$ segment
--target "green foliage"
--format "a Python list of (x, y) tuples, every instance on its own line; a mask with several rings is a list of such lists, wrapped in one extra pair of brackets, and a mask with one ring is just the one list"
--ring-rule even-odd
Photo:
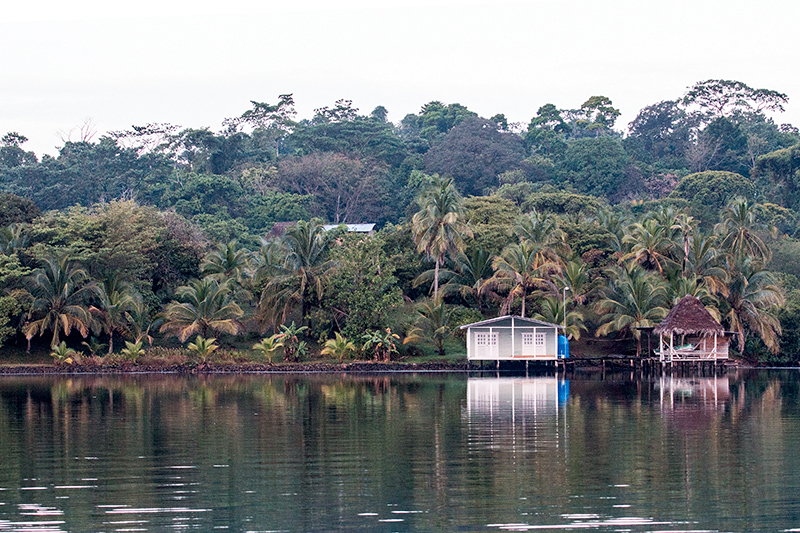
[(466, 119), (447, 134), (440, 143), (432, 147), (425, 156), (425, 168), (428, 173), (436, 173), (452, 177), (456, 186), (463, 194), (470, 195), (480, 194), (489, 189), (500, 186), (498, 175), (518, 167), (525, 156), (525, 149), (522, 139), (517, 135), (499, 130), (495, 123), (475, 117)]
[(435, 300), (426, 300), (417, 306), (414, 326), (409, 330), (403, 343), (422, 342), (433, 344), (436, 348), (438, 355), (445, 356), (444, 341), (453, 334), (453, 327), (451, 323), (451, 312), (441, 298)]
[(205, 338), (199, 335), (198, 335), (195, 340), (187, 345), (187, 349), (194, 353), (201, 363), (205, 364), (211, 356), (219, 347), (216, 343), (217, 338)]
[(408, 114), (401, 122), (401, 135), (408, 139), (419, 137), (427, 141), (429, 145), (435, 144), (448, 132), (467, 118), (477, 115), (462, 105), (457, 103), (445, 105), (437, 100), (424, 105), (418, 115)]
[(125, 347), (120, 352), (120, 356), (123, 360), (132, 362), (145, 355), (145, 351), (142, 346), (142, 341), (140, 340), (134, 341), (136, 342), (125, 341)]
[(345, 337), (338, 332), (335, 333), (335, 338), (327, 340), (321, 353), (323, 355), (329, 355), (337, 360), (341, 363), (348, 356), (356, 351), (356, 346)]
[(67, 346), (65, 341), (62, 341), (57, 345), (52, 346), (50, 354), (59, 364), (73, 364), (74, 358), (77, 354), (77, 351)]
[(757, 160), (752, 175), (756, 181), (770, 186), (770, 196), (784, 207), (796, 209), (800, 206), (800, 143), (790, 147), (774, 151), (765, 155), (760, 156)]
[(607, 136), (595, 138), (585, 138), (576, 140), (570, 143), (564, 155), (563, 168), (564, 176), (567, 181), (578, 193), (601, 197), (614, 198), (623, 192), (622, 187), (626, 178), (627, 156), (621, 142), (617, 139)]
[(29, 223), (41, 215), (41, 212), (34, 202), (27, 198), (8, 193), (2, 193), (0, 196), (0, 227), (8, 226), (12, 224)]
[(325, 293), (320, 305), (320, 309), (313, 316), (315, 333), (326, 335), (330, 329), (338, 329), (347, 337), (354, 338), (364, 331), (382, 327), (389, 312), (403, 303), (402, 294), (394, 274), (395, 267), (383, 250), (384, 242), (382, 236), (363, 237), (358, 235), (349, 234), (341, 238), (339, 244), (332, 249), (331, 259), (336, 265), (336, 269), (328, 276)]
[(520, 206), (523, 212), (527, 212), (536, 211), (545, 213), (582, 215), (592, 215), (598, 211), (604, 204), (600, 199), (595, 197), (565, 192), (541, 192), (534, 193), (526, 197)]
[(284, 360), (290, 362), (297, 362), (304, 354), (308, 344), (300, 340), (300, 336), (310, 329), (306, 326), (297, 326), (293, 320), (290, 326), (283, 324), (280, 327), (280, 333), (275, 337), (283, 342), (284, 354)]
[(253, 345), (252, 349), (260, 352), (262, 356), (266, 358), (271, 365), (272, 361), (272, 357), (277, 350), (284, 347), (284, 343), (282, 342), (280, 334), (275, 334), (271, 336), (264, 338), (258, 343)]
[(4, 342), (16, 332), (16, 328), (11, 325), (12, 320), (19, 315), (22, 310), (22, 306), (18, 300), (12, 296), (0, 296), (0, 348), (2, 347)]
[(362, 347), (362, 351), (373, 351), (373, 360), (386, 362), (391, 360), (391, 354), (397, 353), (396, 341), (399, 340), (399, 336), (392, 333), (390, 328), (386, 328), (384, 331), (376, 330), (368, 331), (362, 335), (362, 339), (365, 341)]
[(706, 226), (716, 221), (719, 213), (728, 202), (737, 197), (752, 198), (756, 189), (752, 181), (742, 175), (723, 171), (706, 171), (688, 175), (682, 179), (670, 195), (670, 198), (686, 199), (692, 208), (692, 214)]

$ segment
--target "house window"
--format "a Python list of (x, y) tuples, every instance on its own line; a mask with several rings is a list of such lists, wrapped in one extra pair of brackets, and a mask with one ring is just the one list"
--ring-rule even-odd
[(522, 333), (522, 341), (523, 347), (530, 347), (534, 346), (534, 334), (532, 333)]
[(543, 333), (536, 333), (535, 336), (535, 346), (538, 347), (544, 347), (545, 343), (545, 334)]
[(476, 333), (476, 345), (479, 347), (492, 347), (497, 346), (497, 333)]

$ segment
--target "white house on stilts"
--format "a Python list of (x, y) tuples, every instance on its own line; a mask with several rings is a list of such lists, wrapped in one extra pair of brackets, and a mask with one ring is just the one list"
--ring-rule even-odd
[(555, 361), (560, 359), (558, 332), (559, 326), (538, 320), (516, 316), (503, 316), (462, 326), (461, 329), (466, 329), (467, 360), (476, 361), (501, 361), (520, 360)]

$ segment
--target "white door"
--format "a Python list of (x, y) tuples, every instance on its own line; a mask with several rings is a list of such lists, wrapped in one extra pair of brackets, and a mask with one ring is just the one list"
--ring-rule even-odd
[(476, 358), (497, 358), (498, 352), (498, 334), (495, 332), (475, 332), (476, 348)]
[(535, 332), (528, 332), (522, 333), (522, 354), (528, 356), (540, 356), (545, 355), (545, 333), (543, 332), (533, 331)]

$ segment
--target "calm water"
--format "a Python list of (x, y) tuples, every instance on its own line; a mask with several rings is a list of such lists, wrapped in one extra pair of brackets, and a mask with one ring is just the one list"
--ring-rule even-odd
[(0, 378), (0, 531), (319, 531), (342, 530), (389, 531), (517, 531), (550, 530), (639, 531), (790, 531), (800, 527), (800, 374), (796, 371), (735, 372), (719, 377), (633, 379), (632, 375), (549, 377), (471, 377), (445, 374), (354, 377), (327, 375), (229, 376), (185, 378), (170, 376), (19, 378)]

